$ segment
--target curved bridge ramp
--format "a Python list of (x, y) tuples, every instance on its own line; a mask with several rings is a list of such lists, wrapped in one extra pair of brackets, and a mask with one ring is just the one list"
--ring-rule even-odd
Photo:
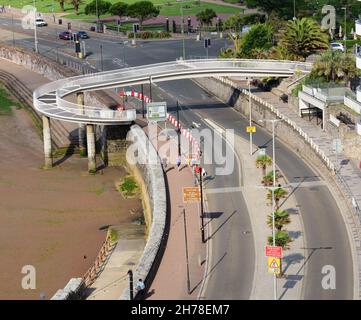
[(35, 90), (33, 96), (34, 106), (36, 110), (47, 117), (65, 121), (90, 124), (110, 125), (115, 124), (128, 124), (136, 119), (136, 109), (120, 111), (105, 109), (99, 106), (88, 106), (76, 104), (66, 100), (71, 94), (85, 93), (83, 92), (144, 84), (148, 84), (172, 80), (198, 78), (203, 77), (222, 76), (263, 77), (289, 77), (295, 74), (305, 74), (311, 72), (312, 64), (303, 62), (264, 60), (222, 59), (206, 59), (202, 60), (182, 60), (109, 71), (63, 79), (47, 84)]

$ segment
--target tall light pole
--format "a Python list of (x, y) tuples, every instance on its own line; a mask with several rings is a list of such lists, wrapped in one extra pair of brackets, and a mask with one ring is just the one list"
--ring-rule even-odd
[[(276, 164), (275, 151), (275, 123), (283, 120), (281, 119), (263, 119), (265, 120), (260, 120), (260, 122), (271, 122), (272, 124), (272, 152), (273, 174), (273, 185), (271, 189), (272, 191), (272, 230), (273, 246), (276, 246), (275, 235), (275, 203), (274, 190), (279, 187), (276, 187), (276, 172), (275, 168), (276, 168), (275, 162)], [(273, 277), (274, 296), (274, 300), (278, 300), (277, 293), (277, 282), (276, 275), (274, 272)]]
[(96, 32), (99, 32), (99, 28), (98, 30), (99, 26), (99, 21), (98, 6), (98, 0), (96, 0), (96, 11), (97, 23)]
[(294, 10), (293, 20), (294, 20), (298, 19), (296, 17), (296, 0), (293, 0), (293, 12)]
[[(249, 101), (249, 125), (251, 128), (252, 124), (252, 109), (251, 92), (251, 83), (250, 79), (248, 79), (248, 83)], [(253, 153), (253, 138), (251, 129), (250, 131), (250, 155), (254, 154)]]
[(34, 42), (35, 48), (35, 52), (38, 53), (38, 44), (37, 33), (36, 16), (37, 11), (36, 6), (35, 0), (33, 0), (34, 12), (34, 38), (35, 44)]
[(345, 50), (345, 54), (347, 54), (347, 7), (342, 7), (342, 10), (346, 11), (345, 12), (344, 21), (345, 19), (345, 25), (344, 38)]
[(183, 60), (185, 60), (185, 48), (184, 31), (184, 23), (183, 6), (181, 2), (181, 8), (180, 6), (181, 14), (181, 26), (182, 42), (182, 50), (183, 50), (182, 52)]

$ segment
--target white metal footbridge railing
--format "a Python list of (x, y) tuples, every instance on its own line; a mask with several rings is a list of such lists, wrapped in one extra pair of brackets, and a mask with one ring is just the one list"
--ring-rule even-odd
[(309, 73), (312, 67), (310, 63), (301, 62), (270, 60), (215, 59), (206, 59), (202, 60), (183, 60), (121, 69), (73, 77), (59, 80), (46, 84), (35, 90), (33, 94), (34, 106), (37, 111), (51, 118), (72, 122), (107, 125), (112, 124), (130, 123), (136, 119), (136, 110), (115, 111), (98, 106), (82, 106), (65, 99), (72, 94), (82, 92), (144, 84), (148, 84), (165, 81), (203, 77), (222, 76), (267, 77), (271, 76), (278, 77), (289, 77), (296, 73)]

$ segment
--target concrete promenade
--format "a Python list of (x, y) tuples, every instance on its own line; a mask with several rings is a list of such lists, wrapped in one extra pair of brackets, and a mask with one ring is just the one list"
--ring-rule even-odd
[[(146, 296), (147, 299), (153, 299), (157, 300), (162, 299), (172, 300), (183, 299), (196, 299), (198, 294), (203, 277), (204, 272), (206, 247), (201, 241), (201, 231), (200, 210), (198, 204), (183, 204), (183, 187), (194, 187), (194, 177), (192, 172), (186, 161), (186, 155), (182, 147), (182, 163), (179, 171), (176, 165), (171, 163), (167, 165), (166, 171), (166, 184), (168, 188), (169, 206), (168, 210), (169, 214), (169, 224), (167, 244), (157, 272)], [(176, 149), (177, 143), (177, 137), (172, 137), (170, 142)], [(186, 250), (188, 250), (189, 287), (188, 289), (187, 261)], [(158, 151), (161, 149), (165, 142), (158, 141), (157, 146)], [(150, 141), (155, 145), (155, 137)], [(185, 224), (184, 221), (184, 211), (185, 213)], [(187, 238), (187, 249), (186, 246), (186, 236)]]

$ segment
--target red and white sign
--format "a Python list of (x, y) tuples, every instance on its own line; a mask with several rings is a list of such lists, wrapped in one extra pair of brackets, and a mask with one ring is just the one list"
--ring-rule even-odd
[(278, 246), (266, 246), (265, 249), (265, 253), (267, 257), (269, 257), (282, 258), (283, 254), (282, 247)]

